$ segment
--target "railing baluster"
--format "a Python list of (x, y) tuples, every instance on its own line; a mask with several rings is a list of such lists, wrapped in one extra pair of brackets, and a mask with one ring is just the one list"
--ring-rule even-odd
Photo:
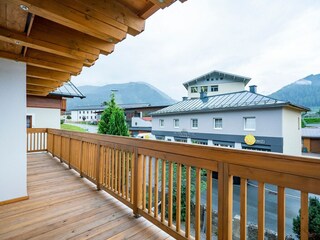
[(265, 184), (261, 182), (259, 182), (258, 185), (258, 238), (259, 240), (263, 240), (264, 239), (265, 225)]
[(149, 170), (148, 187), (148, 213), (151, 214), (152, 204), (152, 159), (153, 158), (149, 157)]
[(142, 171), (143, 176), (143, 180), (142, 185), (143, 185), (142, 194), (142, 209), (145, 210), (146, 208), (146, 159), (149, 157), (144, 157), (143, 160), (143, 173)]
[(207, 186), (206, 210), (206, 237), (207, 239), (211, 239), (212, 237), (212, 171), (208, 170), (206, 171), (207, 175)]
[(158, 218), (158, 184), (159, 176), (158, 178), (159, 172), (159, 166), (158, 168), (159, 163), (159, 159), (157, 158), (156, 157), (155, 164), (155, 180), (154, 178), (155, 183), (154, 192), (155, 192), (154, 199), (154, 217), (157, 218)]
[(128, 200), (130, 199), (129, 194), (129, 183), (130, 185), (129, 178), (129, 173), (130, 165), (130, 161), (129, 156), (130, 158), (130, 154), (128, 151), (126, 154), (126, 199)]
[(96, 157), (96, 180), (97, 190), (99, 191), (101, 188), (100, 183), (101, 185), (100, 180), (100, 161), (101, 163), (100, 155), (101, 147), (99, 143), (96, 148), (97, 148)]
[(308, 239), (309, 237), (308, 218), (309, 218), (308, 207), (308, 193), (304, 192), (301, 192), (301, 210), (300, 227), (300, 239)]
[(71, 169), (71, 139), (69, 136), (69, 139), (68, 144), (69, 142), (68, 147), (68, 157), (69, 169)]
[(135, 149), (134, 161), (135, 159), (134, 169), (134, 189), (133, 194), (134, 192), (133, 199), (133, 212), (136, 217), (139, 217), (138, 211), (142, 206), (142, 193), (143, 177), (142, 173), (143, 169), (144, 156), (142, 155), (137, 156), (139, 155)]
[(180, 232), (181, 224), (180, 226), (181, 222), (180, 223), (181, 219), (181, 165), (180, 163), (176, 165), (177, 169), (176, 178), (177, 183), (176, 191), (176, 231), (179, 232)]
[(111, 158), (112, 159), (111, 166), (111, 187), (112, 191), (114, 191), (115, 173), (114, 175), (115, 169), (115, 149), (113, 148), (111, 149), (112, 153)]
[(165, 201), (166, 195), (166, 161), (164, 160), (162, 160), (162, 169), (161, 186), (162, 189), (161, 190), (162, 197), (161, 198), (161, 222), (163, 222), (165, 221), (165, 217), (166, 205), (165, 207), (166, 199)]
[(123, 149), (122, 154), (122, 169), (121, 167), (122, 173), (121, 181), (122, 185), (122, 189), (121, 194), (124, 199), (126, 195), (125, 194), (126, 179), (125, 175), (126, 171), (125, 173), (126, 167), (126, 153)]
[(168, 188), (168, 226), (171, 227), (172, 223), (172, 218), (173, 206), (172, 201), (173, 195), (172, 197), (173, 191), (173, 163), (171, 162), (169, 162), (169, 171)]
[(247, 179), (241, 178), (240, 195), (240, 239), (242, 240), (246, 240), (247, 238)]
[(136, 168), (135, 164), (136, 166), (136, 160), (137, 156), (136, 151), (135, 152), (131, 154), (131, 178), (130, 182), (131, 180), (130, 197), (131, 203), (134, 203), (134, 191), (137, 191), (137, 189), (135, 185), (135, 181), (137, 181), (136, 177), (136, 171), (138, 171), (134, 168)]
[(191, 211), (190, 212), (191, 195), (190, 197), (191, 191), (191, 170), (190, 166), (186, 166), (186, 216), (185, 237), (188, 238), (190, 237), (190, 217)]
[(117, 191), (120, 196), (121, 193), (121, 176), (122, 170), (121, 172), (122, 162), (122, 154), (121, 150), (118, 150), (118, 175), (117, 173), (118, 177), (118, 186)]
[(278, 239), (280, 240), (284, 240), (286, 236), (285, 225), (286, 218), (285, 213), (285, 188), (283, 187), (278, 186), (278, 230)]
[(81, 141), (80, 146), (80, 176), (82, 179), (83, 175), (83, 153), (84, 155), (83, 148), (83, 141)]
[(201, 211), (200, 213), (201, 199), (201, 170), (200, 168), (196, 168), (196, 186), (195, 205), (195, 239), (198, 240), (201, 238), (200, 232), (201, 234), (201, 228), (200, 224), (201, 222), (200, 218)]

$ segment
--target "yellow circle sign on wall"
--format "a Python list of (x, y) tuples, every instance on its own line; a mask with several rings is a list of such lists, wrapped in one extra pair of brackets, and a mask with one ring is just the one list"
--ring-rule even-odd
[(244, 140), (247, 145), (254, 145), (256, 141), (255, 137), (251, 134), (249, 134), (245, 136)]

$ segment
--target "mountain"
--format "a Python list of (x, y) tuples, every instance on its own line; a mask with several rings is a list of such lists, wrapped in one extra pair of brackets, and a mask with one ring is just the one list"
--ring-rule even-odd
[(315, 75), (310, 75), (306, 77), (284, 87), (274, 93), (269, 96), (277, 99), (289, 101), (294, 104), (303, 106), (311, 108), (320, 107), (320, 73)]
[(119, 104), (144, 104), (146, 103), (155, 106), (165, 105), (169, 105), (175, 103), (176, 101), (158, 89), (151, 85), (143, 82), (131, 82), (123, 84), (111, 84), (103, 86), (89, 86), (91, 85), (77, 87), (87, 98), (82, 99), (76, 98), (67, 100), (67, 109), (69, 110), (78, 107), (100, 105), (105, 101), (109, 101), (112, 90), (115, 92), (116, 102)]

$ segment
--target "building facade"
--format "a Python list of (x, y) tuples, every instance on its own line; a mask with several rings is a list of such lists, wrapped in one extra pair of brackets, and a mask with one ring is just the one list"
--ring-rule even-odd
[[(256, 86), (250, 87), (251, 91), (245, 91), (244, 86), (248, 83), (247, 78), (243, 77), (242, 90), (234, 92), (215, 94), (208, 96), (202, 91), (196, 99), (194, 93), (189, 93), (188, 98), (180, 102), (168, 107), (152, 113), (152, 133), (160, 140), (172, 141), (234, 148), (276, 152), (294, 155), (301, 155), (301, 131), (300, 120), (301, 112), (308, 109), (296, 106), (288, 102), (278, 100), (265, 96), (256, 93)], [(207, 82), (207, 75), (201, 76), (198, 81), (192, 80), (196, 86)], [(229, 83), (225, 80), (221, 84), (225, 86), (229, 84), (233, 87), (231, 74), (227, 74)], [(194, 86), (188, 81), (188, 89)], [(219, 83), (217, 89), (221, 89)], [(217, 74), (217, 70), (212, 73)]]

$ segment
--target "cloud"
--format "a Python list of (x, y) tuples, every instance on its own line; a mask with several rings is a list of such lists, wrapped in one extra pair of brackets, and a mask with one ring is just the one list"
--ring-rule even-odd
[(114, 53), (108, 56), (101, 56), (94, 66), (85, 70), (73, 80), (76, 85), (103, 85), (111, 83), (120, 83), (136, 81), (144, 81), (153, 85), (177, 100), (187, 94), (182, 83), (213, 70), (219, 70), (247, 76), (252, 78), (251, 84), (257, 84), (261, 93), (270, 93), (289, 83), (308, 75), (319, 72), (320, 34), (320, 5), (318, 1), (307, 0), (303, 1), (293, 0), (289, 2), (274, 0), (265, 1), (259, 0), (255, 1), (245, 0), (241, 1), (195, 0), (189, 0), (182, 4), (176, 3), (164, 10), (160, 10), (147, 21), (145, 31), (136, 37), (127, 36), (127, 39), (117, 45)]

